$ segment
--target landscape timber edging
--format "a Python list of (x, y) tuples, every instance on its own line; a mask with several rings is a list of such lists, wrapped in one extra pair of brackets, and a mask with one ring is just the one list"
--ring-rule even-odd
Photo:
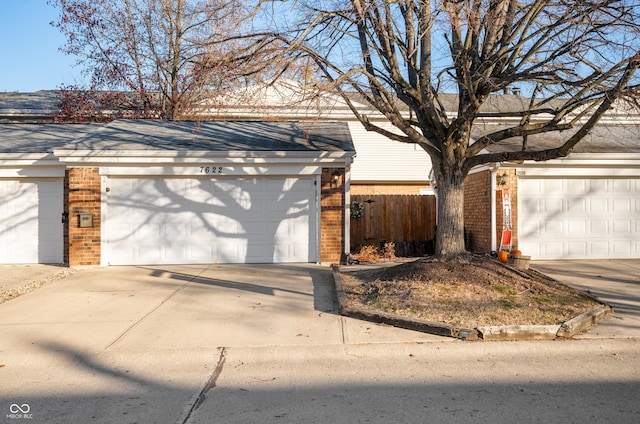
[[(485, 341), (548, 340), (558, 338), (570, 338), (596, 324), (607, 316), (613, 313), (613, 308), (605, 303), (571, 319), (560, 325), (522, 325), (500, 326), (487, 326), (475, 328), (464, 328), (441, 322), (437, 322), (403, 316), (384, 312), (349, 306), (347, 300), (338, 265), (332, 265), (332, 273), (338, 306), (340, 314), (347, 317), (385, 324), (401, 328), (442, 336), (455, 338), (468, 341), (485, 340)], [(601, 303), (599, 299), (593, 299)]]

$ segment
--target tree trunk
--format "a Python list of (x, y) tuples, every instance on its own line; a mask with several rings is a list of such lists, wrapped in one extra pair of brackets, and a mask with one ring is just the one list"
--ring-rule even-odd
[(435, 254), (441, 258), (448, 259), (456, 257), (466, 253), (464, 239), (464, 178), (450, 175), (444, 175), (436, 179), (437, 187), (437, 208), (438, 212), (437, 223), (437, 230)]

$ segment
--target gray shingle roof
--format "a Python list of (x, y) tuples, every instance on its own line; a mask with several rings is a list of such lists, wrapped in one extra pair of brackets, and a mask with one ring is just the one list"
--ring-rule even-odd
[(212, 122), (139, 120), (119, 120), (106, 125), (76, 124), (10, 124), (0, 125), (0, 152), (9, 153), (46, 153), (54, 150), (115, 150), (212, 151), (218, 152), (237, 151), (288, 151), (311, 152), (355, 152), (347, 123), (314, 121), (296, 122), (270, 122), (248, 121)]
[[(573, 149), (572, 153), (640, 153), (640, 125), (629, 124), (627, 125), (598, 125), (582, 140)], [(563, 132), (554, 132), (529, 137), (527, 150), (536, 150), (560, 147), (576, 130), (570, 130)], [(509, 151), (520, 150), (522, 146), (522, 139), (514, 139), (489, 146), (487, 150), (494, 153)], [(474, 138), (507, 127), (496, 124), (489, 124), (485, 126), (476, 126), (473, 131)]]
[(0, 124), (0, 153), (51, 153), (55, 149), (65, 146), (84, 136), (89, 132), (98, 128), (100, 125), (92, 124)]

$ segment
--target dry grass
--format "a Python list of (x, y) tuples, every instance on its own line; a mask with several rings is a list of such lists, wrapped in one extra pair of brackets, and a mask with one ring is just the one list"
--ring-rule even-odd
[(560, 324), (597, 306), (597, 302), (562, 284), (532, 269), (524, 271), (508, 267), (489, 257), (475, 255), (466, 259), (446, 262), (425, 258), (403, 264), (371, 270), (343, 273), (343, 283), (349, 305), (468, 327), (499, 325), (547, 325)]

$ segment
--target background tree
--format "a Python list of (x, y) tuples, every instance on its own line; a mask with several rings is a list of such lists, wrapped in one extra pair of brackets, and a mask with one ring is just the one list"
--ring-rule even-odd
[(63, 102), (80, 95), (86, 105), (94, 104), (100, 110), (114, 107), (118, 110), (127, 110), (135, 116), (175, 119), (190, 114), (190, 108), (204, 97), (228, 87), (235, 79), (236, 70), (229, 68), (229, 58), (234, 56), (238, 43), (226, 40), (239, 29), (248, 15), (248, 2), (238, 2), (231, 0), (50, 0), (60, 11), (59, 20), (53, 23), (66, 37), (67, 41), (61, 50), (76, 57), (89, 76), (89, 87), (79, 91), (72, 87), (63, 88)]
[[(315, 0), (306, 2), (301, 0), (293, 3), (268, 2), (264, 9), (272, 16), (263, 32), (255, 35), (255, 45), (272, 56), (291, 61), (304, 57), (313, 58), (329, 89), (339, 91), (367, 130), (376, 131), (395, 141), (419, 145), (431, 157), (438, 196), (438, 233), (436, 252), (442, 256), (451, 257), (464, 253), (463, 188), (465, 178), (471, 169), (479, 165), (505, 161), (542, 161), (566, 156), (616, 102), (637, 90), (637, 71), (640, 64), (640, 6), (639, 1), (503, 0)], [(389, 131), (352, 103), (354, 92), (401, 132)], [(495, 94), (517, 86), (525, 97), (518, 108), (500, 108), (500, 99)], [(504, 118), (504, 124), (472, 139), (474, 125), (484, 117)], [(562, 142), (550, 147), (535, 143), (551, 133), (560, 133)], [(453, 117), (443, 92), (458, 94)], [(498, 107), (488, 112), (487, 102), (497, 102)]]

